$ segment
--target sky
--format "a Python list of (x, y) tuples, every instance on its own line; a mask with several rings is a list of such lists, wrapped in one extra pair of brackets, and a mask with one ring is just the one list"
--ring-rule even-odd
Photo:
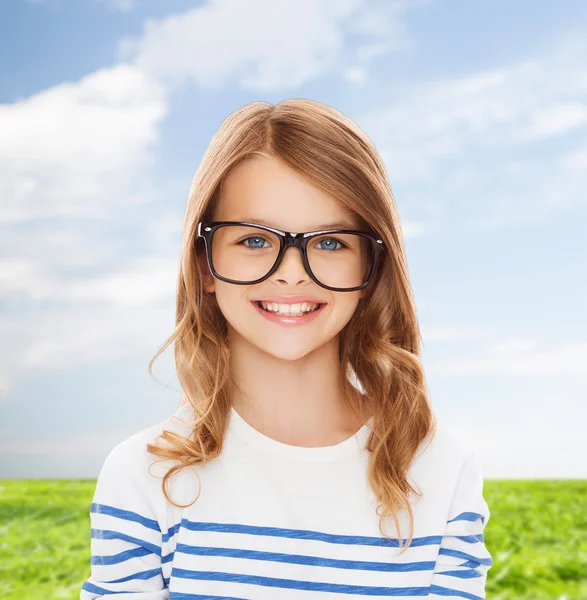
[(170, 348), (155, 362), (151, 378), (147, 364), (174, 329), (176, 281), (183, 219), (192, 177), (214, 133), (229, 113), (252, 101), (304, 97), (325, 103), (351, 117), (368, 135), (383, 158), (402, 223), (410, 275), (422, 336), (422, 358), (431, 404), (439, 423), (478, 450), (485, 478), (587, 478), (587, 268), (587, 3), (570, 0), (443, 0), (219, 0), (202, 2), (138, 0), (4, 0), (0, 5), (0, 478), (95, 478), (108, 452), (127, 437), (170, 416), (182, 398)]

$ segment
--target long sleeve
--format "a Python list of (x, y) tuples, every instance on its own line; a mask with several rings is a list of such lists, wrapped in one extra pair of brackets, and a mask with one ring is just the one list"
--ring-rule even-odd
[(139, 471), (137, 461), (132, 461), (125, 451), (125, 445), (119, 445), (107, 456), (99, 475), (90, 511), (91, 533), (91, 573), (80, 591), (80, 600), (91, 600), (114, 597), (118, 600), (168, 600), (169, 592), (162, 573), (162, 531), (153, 509), (153, 499), (148, 497), (148, 490)]
[(485, 545), (483, 532), (491, 514), (483, 495), (483, 475), (477, 455), (474, 451), (464, 462), (451, 503), (447, 521), (434, 571), (429, 598), (464, 598), (470, 600), (480, 600), (486, 598), (485, 590), (488, 571), (493, 563), (491, 554)]

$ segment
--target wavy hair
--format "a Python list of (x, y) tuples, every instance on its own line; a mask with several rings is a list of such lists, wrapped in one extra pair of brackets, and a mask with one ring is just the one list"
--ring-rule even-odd
[(383, 161), (369, 138), (352, 120), (336, 110), (316, 101), (298, 98), (284, 100), (275, 105), (261, 101), (249, 103), (228, 116), (215, 134), (196, 171), (190, 188), (183, 228), (176, 303), (176, 328), (149, 363), (149, 373), (157, 357), (173, 342), (176, 369), (182, 392), (182, 404), (190, 402), (196, 418), (191, 423), (188, 437), (167, 429), (156, 438), (161, 442), (147, 444), (147, 452), (176, 463), (163, 476), (163, 492), (168, 501), (181, 509), (191, 505), (176, 504), (165, 490), (169, 477), (185, 467), (212, 460), (221, 453), (230, 415), (232, 382), (226, 323), (213, 294), (204, 293), (201, 257), (204, 251), (203, 240), (197, 238), (197, 223), (213, 215), (223, 179), (233, 167), (250, 156), (259, 155), (281, 160), (312, 184), (338, 199), (345, 208), (357, 216), (363, 226), (380, 237), (385, 245), (374, 278), (351, 318), (339, 335), (342, 387), (349, 410), (357, 412), (361, 397), (349, 377), (354, 377), (374, 410), (373, 427), (366, 446), (369, 451), (368, 482), (376, 497), (380, 532), (387, 538), (382, 526), (384, 518), (393, 516), (396, 532), (400, 531), (398, 515), (407, 513), (409, 520), (409, 538), (403, 552), (412, 544), (414, 526), (409, 494), (423, 495), (408, 482), (408, 470), (424, 440), (434, 435), (436, 423), (430, 404), (420, 356), (420, 333), (407, 266), (401, 224)]

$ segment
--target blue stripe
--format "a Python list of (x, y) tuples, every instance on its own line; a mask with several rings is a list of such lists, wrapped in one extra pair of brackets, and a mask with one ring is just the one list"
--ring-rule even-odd
[(448, 534), (443, 537), (450, 537), (467, 543), (471, 543), (484, 542), (484, 536), (481, 534), (464, 536), (450, 535)]
[(469, 521), (474, 522), (481, 518), (482, 524), (486, 521), (484, 515), (474, 512), (463, 512), (447, 522), (447, 523), (451, 523), (457, 521)]
[(438, 572), (435, 574), (444, 575), (455, 577), (462, 579), (473, 579), (484, 576), (473, 568), (468, 568), (464, 570), (450, 571), (436, 571)]
[[(400, 548), (398, 538), (392, 538), (393, 541), (384, 539), (376, 537), (364, 536), (351, 536), (328, 534), (305, 530), (297, 530), (281, 528), (219, 523), (207, 523), (190, 521), (184, 518), (181, 522), (175, 524), (169, 528), (167, 532), (162, 534), (162, 542), (167, 543), (183, 527), (190, 530), (199, 531), (213, 531), (289, 537), (312, 539), (334, 543), (339, 543), (365, 545), (389, 545)], [(92, 504), (92, 508), (96, 505), (104, 509), (91, 512), (101, 512), (129, 520), (134, 520), (157, 531), (161, 531), (158, 522), (151, 519), (147, 519), (138, 514), (108, 506)], [(412, 546), (418, 546), (440, 543), (442, 536), (426, 536), (413, 539)], [(484, 516), (475, 512), (464, 512), (446, 523), (458, 521), (475, 521), (480, 518), (484, 522)], [(452, 536), (465, 542), (472, 543), (479, 541), (484, 542), (484, 535), (481, 533), (476, 535), (464, 536)]]
[(162, 542), (166, 543), (167, 542), (177, 533), (182, 523), (181, 522), (176, 524), (169, 528), (167, 532), (162, 535)]
[(143, 516), (135, 512), (121, 509), (108, 505), (93, 503), (91, 503), (90, 513), (104, 514), (125, 520), (139, 523), (144, 526), (155, 531), (159, 532), (161, 531), (157, 521)]
[[(105, 589), (100, 587), (93, 584), (89, 581), (86, 581), (82, 586), (82, 590), (90, 593), (104, 595), (114, 595), (122, 593), (126, 594), (130, 592), (126, 591), (114, 591)], [(111, 582), (102, 582), (105, 583), (113, 583)]]
[(239, 549), (201, 546), (193, 546), (182, 544), (178, 544), (175, 551), (193, 555), (206, 556), (220, 556), (251, 559), (306, 565), (347, 569), (390, 572), (405, 572), (431, 570), (436, 566), (434, 561), (423, 562), (397, 563), (335, 559), (313, 556)]
[(427, 596), (429, 592), (429, 587), (382, 587), (349, 585), (296, 580), (220, 572), (208, 571), (195, 571), (173, 568), (171, 576), (196, 580), (224, 581), (291, 589), (332, 592), (360, 595), (399, 596)]
[[(481, 563), (481, 561), (477, 559), (473, 561), (467, 561), (463, 563), (460, 564), (459, 567), (469, 567), (475, 569), (479, 567)], [(490, 567), (493, 562), (494, 561), (490, 561)]]
[(161, 556), (161, 548), (158, 546), (141, 539), (130, 536), (117, 531), (97, 529), (91, 529), (91, 537), (97, 539), (108, 539), (110, 540), (117, 539), (129, 542), (148, 549), (154, 554)]
[(92, 565), (110, 565), (122, 563), (133, 558), (147, 555), (152, 553), (150, 549), (142, 547), (131, 550), (124, 551), (114, 555), (92, 555), (90, 563)]
[(106, 595), (107, 594), (111, 594), (116, 593), (102, 588), (101, 588), (87, 581), (82, 585), (82, 590), (89, 592), (89, 593)]
[[(316, 531), (246, 525), (232, 523), (200, 522), (190, 521), (184, 518), (181, 522), (181, 527), (193, 531), (214, 531), (224, 533), (237, 533), (277, 537), (314, 540), (339, 544), (400, 547), (398, 538), (389, 539), (382, 537), (329, 534)], [(440, 544), (443, 536), (425, 536), (413, 538), (411, 547)]]
[(175, 592), (171, 591), (170, 595), (169, 600), (248, 600), (243, 598), (223, 596), (211, 595), (191, 594), (187, 593)]
[(161, 574), (161, 568), (157, 568), (146, 571), (140, 572), (135, 573), (119, 579), (107, 581), (103, 583), (116, 584), (134, 580), (146, 580)]
[(440, 596), (459, 597), (464, 598), (468, 600), (484, 600), (485, 596), (478, 596), (474, 594), (467, 592), (451, 589), (435, 585), (430, 586), (430, 593)]
[(441, 547), (439, 551), (439, 554), (460, 558), (467, 561), (472, 561), (478, 565), (485, 565), (490, 566), (494, 563), (491, 557), (485, 558), (479, 558), (461, 551), (451, 549), (447, 548)]

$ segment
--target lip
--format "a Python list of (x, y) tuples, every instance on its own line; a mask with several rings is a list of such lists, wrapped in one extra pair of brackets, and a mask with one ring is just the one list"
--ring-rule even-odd
[(283, 304), (292, 304), (306, 302), (314, 304), (326, 304), (326, 303), (316, 298), (308, 296), (296, 295), (298, 296), (290, 295), (291, 296), (283, 295), (269, 295), (261, 298), (254, 299), (253, 302), (263, 301), (264, 302), (273, 302)]
[(257, 300), (255, 300), (250, 302), (260, 315), (261, 315), (269, 321), (286, 326), (294, 326), (303, 325), (308, 323), (319, 317), (326, 305), (325, 303), (319, 303), (323, 305), (315, 311), (299, 316), (280, 315), (266, 311), (259, 306)]

